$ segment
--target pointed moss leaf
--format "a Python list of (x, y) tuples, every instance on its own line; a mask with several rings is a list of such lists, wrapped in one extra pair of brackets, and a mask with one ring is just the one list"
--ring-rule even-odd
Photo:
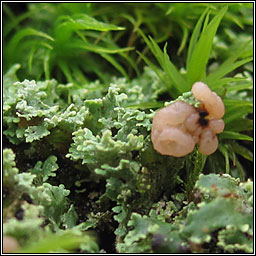
[(207, 12), (208, 12), (208, 7), (202, 14), (199, 19), (194, 29), (191, 37), (190, 40), (188, 49), (187, 60), (186, 62), (188, 66), (188, 63), (190, 63), (191, 55), (198, 40), (199, 34), (200, 36), (200, 32), (202, 25), (202, 23)]
[(164, 83), (166, 83), (167, 89), (170, 90), (170, 87), (168, 82), (167, 84), (166, 78), (166, 74), (158, 67), (145, 56), (141, 53), (138, 51), (136, 51), (139, 55), (152, 70), (154, 70), (154, 71), (157, 75), (160, 80)]
[(253, 84), (254, 83), (245, 81), (242, 83), (234, 84), (230, 86), (227, 87), (227, 92), (242, 90), (247, 90), (245, 89), (252, 90), (253, 88)]
[(231, 58), (227, 59), (216, 71), (212, 73), (205, 79), (204, 78), (204, 82), (212, 86), (210, 87), (213, 89), (214, 89), (218, 87), (219, 81), (220, 79), (240, 66), (244, 65), (244, 64), (252, 61), (253, 59), (254, 58), (250, 57), (237, 61), (233, 60), (232, 56)]
[(225, 129), (228, 131), (237, 132), (253, 130), (253, 120), (247, 119), (243, 119), (243, 121), (242, 123), (240, 119), (235, 119), (237, 120), (234, 120), (225, 125)]
[[(238, 120), (242, 120), (245, 119), (246, 115), (247, 115), (253, 111), (252, 109), (252, 105), (250, 104), (242, 106), (237, 105), (231, 106), (226, 108), (226, 112), (224, 118), (223, 117), (225, 124), (229, 124), (232, 122), (238, 122)], [(239, 128), (238, 126), (237, 129)]]
[(234, 99), (230, 99), (226, 98), (225, 100), (224, 98), (225, 109), (226, 107), (226, 112), (223, 119), (227, 125), (230, 123), (235, 121), (236, 122), (239, 120), (244, 119), (248, 114), (253, 112), (253, 106), (252, 102), (249, 101), (245, 99), (246, 100)]
[(19, 15), (16, 17), (15, 18), (12, 12), (7, 6), (3, 6), (3, 9), (4, 13), (8, 13), (8, 15), (12, 16), (12, 19), (8, 23), (3, 31), (3, 33), (4, 37), (8, 35), (12, 30), (16, 28), (19, 24), (21, 22), (25, 19), (29, 17), (33, 13), (29, 11), (28, 11)]
[(128, 79), (128, 75), (124, 68), (110, 55), (105, 53), (101, 53), (101, 56), (114, 66), (122, 75)]
[(104, 31), (113, 30), (122, 30), (126, 29), (124, 27), (116, 26), (112, 24), (109, 24), (98, 21), (95, 19), (85, 14), (77, 14), (72, 17), (73, 18), (79, 23), (87, 29), (92, 29)]
[(71, 16), (61, 16), (57, 22), (61, 22), (58, 27), (57, 30), (65, 31), (66, 30), (89, 30), (87, 29), (94, 30), (102, 31), (119, 30), (124, 30), (125, 28), (102, 22), (99, 21), (94, 18), (82, 13), (78, 14), (75, 14)]
[(101, 53), (105, 54), (107, 53), (111, 54), (120, 53), (132, 50), (135, 48), (131, 47), (121, 48), (114, 47), (116, 48), (110, 47), (105, 47), (97, 46), (97, 45), (82, 41), (75, 40), (71, 43), (66, 45), (70, 50), (75, 49), (81, 49), (91, 51), (97, 53)]
[(189, 89), (189, 85), (170, 60), (166, 50), (167, 44), (165, 44), (164, 51), (162, 51), (153, 38), (149, 37), (151, 39), (149, 40), (140, 29), (138, 32), (140, 33), (150, 49), (159, 63), (161, 67), (164, 71), (166, 77), (164, 77), (162, 73), (158, 71), (156, 67), (146, 58), (141, 54), (139, 56), (143, 57), (150, 67), (153, 68), (166, 85), (172, 96), (172, 97), (176, 97), (183, 92), (188, 91)]
[(247, 135), (246, 135), (240, 133), (228, 131), (225, 131), (218, 135), (219, 138), (224, 139), (229, 139), (242, 140), (253, 141), (253, 138)]
[(178, 50), (177, 53), (178, 57), (184, 49), (185, 48), (188, 37), (189, 30), (188, 29), (185, 25), (182, 26), (183, 34), (182, 39)]
[(7, 54), (8, 54), (10, 59), (13, 59), (12, 55), (15, 56), (15, 50), (16, 50), (19, 43), (24, 37), (31, 36), (36, 36), (52, 41), (54, 41), (54, 38), (53, 38), (47, 34), (43, 32), (36, 30), (32, 28), (24, 28), (26, 29), (22, 29), (14, 35), (8, 45), (7, 50)]
[[(173, 81), (175, 88), (181, 93), (188, 91), (190, 88), (189, 89), (189, 85), (187, 82), (182, 76), (176, 68), (174, 64), (170, 61), (169, 57), (166, 51), (166, 46), (164, 49), (164, 56), (163, 54), (164, 62), (164, 69), (169, 77), (171, 77)], [(164, 45), (167, 46), (167, 45), (168, 44)]]
[(230, 172), (230, 168), (229, 157), (228, 150), (228, 146), (224, 144), (219, 144), (218, 149), (222, 154), (224, 156), (225, 160), (226, 173), (229, 174)]
[(206, 72), (206, 66), (209, 59), (213, 41), (213, 39), (216, 33), (218, 27), (222, 19), (226, 12), (228, 7), (224, 6), (219, 12), (206, 27), (201, 34), (191, 53), (191, 56), (188, 63), (187, 64), (187, 76), (190, 83), (191, 84), (195, 83), (194, 82), (202, 80), (205, 76)]
[(232, 146), (233, 150), (238, 154), (242, 156), (246, 159), (247, 159), (252, 162), (253, 162), (253, 153), (247, 148), (241, 145), (234, 141), (231, 146)]
[[(149, 37), (151, 39), (148, 39), (144, 33), (139, 29), (138, 30), (138, 31), (143, 38), (149, 48), (157, 60), (163, 70), (164, 71), (161, 70), (147, 58), (142, 54), (138, 52), (138, 53), (145, 61), (156, 73), (166, 86), (170, 94), (174, 97), (178, 96), (179, 93), (178, 92), (175, 88), (172, 87), (174, 83), (171, 76), (168, 77), (168, 72), (163, 68), (166, 68), (166, 66), (164, 62), (164, 55), (163, 53), (153, 38)], [(166, 59), (165, 57), (165, 61), (169, 61)]]

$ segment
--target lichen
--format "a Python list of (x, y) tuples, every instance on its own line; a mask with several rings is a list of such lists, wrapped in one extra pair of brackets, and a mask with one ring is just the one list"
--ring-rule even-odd
[[(159, 203), (153, 206), (150, 212), (150, 217), (145, 215), (143, 216), (136, 213), (132, 213), (128, 224), (132, 229), (117, 246), (121, 253), (126, 252), (133, 253), (137, 252), (152, 253), (209, 253), (209, 248), (215, 246), (215, 252), (224, 252), (235, 253), (239, 251), (243, 251), (248, 253), (252, 252), (253, 234), (252, 230), (253, 226), (253, 210), (252, 206), (248, 201), (252, 194), (241, 187), (245, 184), (250, 184), (250, 181), (244, 182), (242, 186), (238, 186), (241, 182), (228, 175), (217, 175), (213, 174), (205, 175), (201, 174), (198, 181), (195, 186), (194, 197), (190, 203), (186, 202), (182, 199), (174, 204), (173, 201)], [(183, 207), (178, 203), (182, 203)]]
[[(97, 230), (103, 240), (110, 239), (118, 252), (167, 253), (208, 252), (215, 246), (217, 251), (235, 252), (239, 250), (251, 251), (252, 181), (241, 183), (230, 176), (200, 175), (206, 162), (206, 157), (199, 152), (196, 146), (190, 154), (180, 157), (161, 155), (154, 149), (150, 135), (152, 120), (156, 112), (142, 104), (140, 108), (136, 107), (143, 98), (136, 99), (139, 95), (151, 100), (156, 98), (159, 91), (159, 81), (154, 82), (154, 94), (149, 89), (149, 82), (141, 80), (144, 84), (138, 94), (137, 81), (128, 82), (124, 79), (116, 79), (107, 90), (103, 89), (98, 93), (83, 92), (78, 96), (78, 89), (70, 84), (65, 88), (54, 80), (42, 82), (29, 81), (19, 82), (15, 81), (15, 66), (5, 77), (9, 93), (4, 96), (4, 133), (10, 142), (3, 152), (4, 204), (4, 234), (15, 237), (19, 244), (30, 246), (34, 250), (32, 244), (42, 242), (49, 243), (50, 239), (65, 240), (66, 234), (70, 237), (70, 250), (64, 246), (51, 248), (47, 252), (68, 252), (75, 248), (81, 252), (96, 252), (100, 250), (98, 239), (86, 232)], [(195, 101), (189, 92), (186, 96), (190, 103), (186, 102), (195, 112)], [(229, 226), (238, 234), (239, 241), (234, 243)], [(154, 79), (153, 70), (147, 70), (146, 75)], [(82, 238), (88, 239), (88, 244), (83, 243)], [(63, 101), (63, 94), (70, 100)], [(31, 227), (22, 231), (31, 222)], [(209, 223), (209, 215), (213, 219)], [(46, 97), (50, 92), (51, 98)], [(21, 215), (22, 220), (16, 219)], [(35, 236), (30, 235), (35, 231)]]

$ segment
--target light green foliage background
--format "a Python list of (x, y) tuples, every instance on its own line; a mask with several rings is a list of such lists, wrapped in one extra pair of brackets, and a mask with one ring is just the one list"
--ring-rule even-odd
[[(4, 16), (3, 36), (4, 44), (3, 112), (4, 147), (3, 152), (3, 234), (16, 238), (20, 245), (19, 253), (105, 253), (253, 253), (253, 185), (251, 178), (253, 113), (252, 24), (252, 3), (29, 3), (25, 12), (15, 16), (12, 5), (3, 4)], [(199, 153), (197, 148), (189, 155), (178, 158), (160, 155), (153, 148), (150, 136), (152, 118), (158, 109), (176, 100), (183, 100), (198, 107), (197, 102), (190, 91), (194, 81), (202, 81), (223, 98), (226, 110), (224, 132), (218, 135), (219, 147), (215, 153), (207, 157)]]

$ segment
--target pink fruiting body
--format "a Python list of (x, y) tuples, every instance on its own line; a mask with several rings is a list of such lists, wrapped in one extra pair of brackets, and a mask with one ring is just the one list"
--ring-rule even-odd
[(214, 133), (216, 134), (220, 133), (224, 130), (225, 124), (223, 120), (221, 119), (211, 119), (213, 120), (209, 120), (209, 126)]
[(219, 119), (223, 117), (225, 112), (225, 108), (224, 104), (222, 100), (216, 93), (211, 91), (207, 85), (202, 82), (197, 82), (192, 86), (192, 90), (191, 90), (195, 98), (204, 104), (205, 109), (206, 109), (210, 116), (214, 118)]
[(164, 129), (159, 133), (155, 135), (154, 131), (151, 135), (154, 147), (158, 152), (164, 155), (171, 155), (176, 157), (180, 157), (190, 153), (192, 152), (195, 146), (195, 143), (191, 135), (182, 131), (181, 129), (174, 127), (167, 127)]
[(199, 152), (205, 155), (213, 154), (218, 149), (218, 141), (216, 134), (221, 133), (224, 129), (225, 124), (222, 118), (225, 112), (225, 108), (221, 98), (216, 93), (211, 91), (207, 85), (201, 82), (196, 82), (192, 87), (193, 96), (202, 103), (198, 109), (188, 103), (181, 101), (177, 101), (162, 109), (156, 112), (152, 124), (151, 137), (154, 149), (164, 155), (179, 157), (186, 155), (192, 152), (196, 144), (199, 143)]
[(155, 119), (158, 124), (158, 122), (162, 123), (162, 125), (172, 126), (179, 125), (184, 122), (189, 115), (193, 113), (196, 113), (196, 111), (194, 107), (187, 103), (182, 101), (176, 101), (170, 105), (158, 111), (155, 115), (154, 119)]
[(190, 133), (195, 134), (198, 129), (200, 128), (200, 125), (198, 121), (199, 119), (199, 115), (198, 113), (194, 113), (189, 116), (188, 117), (185, 121), (185, 124), (186, 128)]
[(218, 146), (218, 140), (216, 136), (212, 131), (210, 128), (205, 128), (207, 129), (204, 129), (200, 137), (199, 144), (199, 152), (205, 155), (208, 155), (213, 153), (217, 150)]
[(3, 253), (10, 253), (20, 248), (19, 244), (15, 238), (10, 236), (4, 235), (3, 238)]

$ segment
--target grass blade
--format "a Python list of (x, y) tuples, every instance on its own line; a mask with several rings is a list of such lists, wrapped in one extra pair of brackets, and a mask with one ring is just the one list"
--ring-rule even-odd
[(253, 162), (253, 154), (250, 150), (234, 141), (232, 144), (231, 144), (234, 151), (236, 153), (240, 155), (246, 159), (252, 162)]
[[(19, 23), (20, 23), (24, 20), (30, 17), (33, 13), (30, 11), (27, 12), (17, 17), (14, 16), (11, 20), (11, 22), (10, 22), (4, 26), (3, 35), (3, 37), (6, 37), (14, 28), (17, 32), (20, 28)], [(3, 6), (6, 7), (6, 5)]]
[(100, 55), (115, 67), (128, 81), (129, 79), (128, 75), (127, 73), (123, 67), (111, 56), (109, 54), (101, 53)]
[(224, 144), (219, 144), (218, 149), (223, 155), (225, 159), (226, 173), (229, 174), (230, 172), (229, 157), (228, 151), (226, 145)]
[(46, 80), (50, 80), (50, 51), (48, 50), (44, 57), (44, 68), (45, 78)]
[(68, 82), (72, 83), (74, 82), (72, 76), (72, 75), (68, 66), (66, 62), (60, 60), (58, 63), (58, 64), (60, 68), (64, 74)]
[(24, 37), (31, 36), (36, 36), (41, 37), (48, 40), (53, 41), (54, 41), (54, 38), (53, 38), (47, 34), (40, 31), (38, 31), (34, 29), (30, 28), (25, 28), (27, 29), (23, 29), (16, 33), (10, 41), (7, 48), (8, 55), (11, 57), (12, 55), (16, 55), (15, 51), (19, 43)]
[(87, 42), (79, 41), (74, 41), (66, 46), (70, 49), (80, 49), (87, 50), (92, 52), (101, 53), (107, 53), (112, 54), (119, 53), (132, 50), (134, 49), (134, 47), (118, 48), (106, 48), (96, 45)]
[(32, 64), (34, 56), (35, 50), (36, 50), (35, 47), (32, 47), (32, 48), (28, 56), (28, 69), (30, 74), (32, 71)]
[(246, 131), (253, 130), (253, 120), (247, 119), (243, 119), (241, 122), (241, 119), (238, 119), (234, 120), (226, 124), (225, 123), (225, 128), (226, 130), (235, 132)]
[(152, 68), (164, 84), (166, 84), (167, 88), (167, 89), (171, 91), (171, 86), (170, 88), (169, 82), (167, 85), (166, 80), (166, 76), (162, 70), (161, 70), (146, 57), (141, 53), (137, 51), (136, 51), (139, 55), (146, 63), (148, 66)]
[(89, 83), (89, 82), (85, 76), (82, 71), (77, 64), (73, 63), (71, 67), (73, 76), (75, 77), (79, 84), (83, 85), (83, 86), (88, 83)]
[(173, 83), (173, 84), (175, 87), (179, 92), (181, 94), (184, 92), (189, 91), (189, 85), (176, 68), (174, 64), (170, 61), (169, 57), (166, 51), (166, 49), (167, 43), (164, 48), (164, 55), (163, 53), (164, 61), (164, 67), (163, 67), (166, 73)]
[(219, 87), (218, 85), (219, 83), (220, 78), (231, 72), (237, 68), (253, 60), (253, 57), (249, 57), (242, 60), (234, 62), (230, 59), (227, 59), (216, 71), (211, 74), (205, 79), (204, 80), (205, 83), (210, 84), (212, 89), (215, 89)]
[(253, 112), (253, 106), (248, 104), (248, 105), (239, 106), (239, 105), (231, 107), (226, 107), (226, 112), (223, 119), (226, 125), (227, 124), (231, 122), (231, 121), (238, 120), (247, 115), (248, 114)]
[(198, 40), (198, 38), (200, 34), (200, 32), (204, 18), (206, 14), (207, 13), (209, 8), (207, 8), (202, 14), (197, 23), (194, 30), (193, 31), (190, 41), (188, 49), (187, 60), (186, 59), (187, 66), (190, 61), (192, 53), (196, 44)]
[(221, 139), (227, 139), (242, 140), (253, 141), (253, 138), (247, 135), (242, 134), (234, 132), (228, 131), (223, 131), (222, 133), (217, 136)]
[[(156, 42), (151, 37), (147, 38), (142, 31), (138, 29), (138, 30), (140, 34), (143, 38), (153, 54), (164, 71), (166, 75), (166, 77), (160, 77), (162, 80), (166, 85), (170, 94), (173, 98), (175, 98), (182, 94), (182, 93), (187, 91), (191, 88), (189, 88), (189, 84), (187, 82), (182, 76), (173, 63), (171, 62), (166, 50), (167, 45), (165, 45), (164, 50), (165, 51), (162, 51)], [(144, 60), (146, 59), (140, 55)], [(168, 80), (165, 79), (167, 78)]]
[(236, 84), (230, 85), (226, 87), (228, 93), (229, 92), (233, 91), (246, 90), (251, 90), (253, 89), (253, 85), (252, 82), (249, 82), (245, 81), (245, 82), (240, 84)]
[(123, 53), (122, 51), (121, 53), (119, 53), (122, 57), (126, 59), (126, 60), (135, 71), (137, 76), (139, 77), (141, 75), (137, 65), (135, 61), (129, 56), (127, 52)]
[(181, 43), (177, 52), (178, 57), (179, 56), (185, 47), (188, 37), (189, 32), (187, 27), (184, 25), (182, 27), (183, 31), (183, 35), (182, 38)]
[(221, 21), (221, 20), (226, 12), (228, 7), (227, 6), (223, 7), (220, 11), (212, 20), (207, 26), (202, 33), (191, 54), (191, 58), (189, 60), (187, 64), (187, 73), (188, 81), (192, 84), (197, 81), (198, 81), (202, 80), (205, 76), (206, 70), (206, 66), (209, 59), (210, 54), (214, 37), (217, 31), (217, 29)]
[(93, 30), (102, 31), (121, 30), (125, 30), (125, 28), (111, 24), (101, 22), (83, 13), (79, 13), (71, 16), (63, 16), (59, 18), (58, 22), (62, 21), (62, 23), (60, 23), (59, 28), (63, 26), (73, 30)]

